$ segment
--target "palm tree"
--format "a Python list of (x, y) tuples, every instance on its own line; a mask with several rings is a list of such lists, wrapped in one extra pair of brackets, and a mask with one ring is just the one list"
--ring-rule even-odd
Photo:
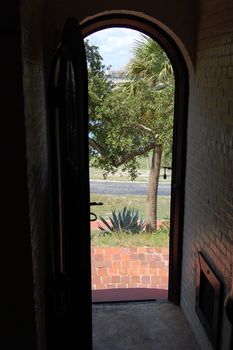
[[(150, 91), (154, 91), (154, 101), (147, 102), (156, 105), (151, 109), (149, 106), (146, 114), (146, 125), (140, 124), (140, 127), (149, 133), (154, 137), (154, 145), (151, 158), (149, 172), (147, 200), (146, 203), (146, 231), (151, 232), (157, 229), (157, 199), (161, 162), (164, 150), (171, 152), (173, 122), (174, 78), (171, 64), (162, 48), (152, 39), (143, 35), (141, 39), (135, 42), (133, 58), (128, 65), (128, 74), (131, 80), (127, 85), (125, 89), (130, 89), (132, 94), (138, 93), (143, 86), (144, 91), (146, 86)], [(149, 113), (152, 109), (156, 113)]]

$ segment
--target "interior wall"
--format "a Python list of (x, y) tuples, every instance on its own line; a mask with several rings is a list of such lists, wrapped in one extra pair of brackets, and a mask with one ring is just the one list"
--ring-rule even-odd
[[(195, 299), (196, 277), (197, 251), (201, 251), (222, 281), (225, 289), (224, 295), (230, 291), (233, 275), (233, 196), (233, 82), (233, 1), (221, 0), (202, 0), (200, 4), (200, 15), (197, 48), (196, 73), (191, 85), (188, 124), (188, 133), (185, 210), (183, 258), (182, 293), (182, 307), (200, 344), (201, 349), (212, 349), (212, 348), (195, 313)], [(221, 350), (230, 349), (230, 325), (227, 319), (222, 306), (223, 318), (221, 330)]]
[(0, 61), (1, 111), (0, 163), (1, 193), (0, 197), (1, 209), (1, 252), (0, 256), (1, 264), (1, 310), (0, 314), (1, 324), (0, 349), (25, 349), (29, 350), (36, 349), (35, 307), (33, 291), (33, 280), (29, 213), (25, 132), (25, 122), (22, 71), (22, 58), (19, 1), (12, 0), (1, 7), (0, 18), (0, 27), (1, 49)]
[(45, 242), (48, 228), (48, 173), (45, 86), (44, 72), (43, 39), (46, 43), (46, 63), (51, 63), (52, 55), (60, 38), (61, 29), (67, 16), (74, 16), (80, 21), (96, 14), (120, 10), (124, 12), (140, 13), (142, 17), (148, 17), (155, 18), (158, 23), (164, 23), (174, 38), (179, 38), (179, 46), (186, 51), (191, 61), (195, 62), (196, 14), (196, 0), (189, 1), (188, 7), (186, 0), (175, 2), (171, 0), (163, 0), (155, 2), (135, 0), (101, 1), (52, 0), (48, 1), (40, 0), (13, 0), (4, 4), (1, 10), (0, 34), (3, 51), (1, 58), (1, 95), (2, 99), (1, 110), (2, 115), (1, 156), (1, 179), (3, 186), (1, 193), (1, 201), (4, 212), (1, 221), (1, 226), (4, 230), (1, 257), (3, 261), (1, 265), (6, 267), (1, 277), (1, 291), (4, 295), (4, 306), (1, 311), (5, 327), (0, 340), (4, 349), (6, 343), (10, 349), (18, 348), (27, 349), (45, 349), (45, 319), (44, 310), (45, 264), (47, 260), (47, 251)]
[(44, 1), (38, 0), (23, 0), (21, 3), (21, 29), (22, 51), (23, 77), (24, 105), (25, 119), (26, 141), (27, 172), (28, 182), (29, 210), (31, 242), (34, 283), (34, 291), (35, 309), (37, 340), (37, 349), (41, 350), (46, 348), (45, 299), (45, 286), (48, 268), (48, 246), (49, 240), (48, 235), (49, 227), (48, 164), (47, 131), (45, 92), (43, 45), (44, 32), (43, 23), (44, 7), (43, 5)]
[[(232, 6), (228, 0), (202, 0), (200, 4), (200, 13), (196, 73), (190, 84), (190, 98), (188, 128), (188, 141), (183, 258), (182, 306), (202, 349), (212, 349), (195, 313), (195, 276), (197, 251), (201, 250), (224, 282), (225, 293), (229, 291), (232, 278), (232, 264), (228, 264), (233, 252), (232, 246), (233, 242), (232, 231), (233, 222), (232, 211), (232, 194), (233, 190), (232, 175), (233, 154), (232, 125), (233, 102), (232, 98), (233, 60), (232, 62), (233, 44)], [(17, 216), (25, 234), (24, 239), (16, 241), (21, 249), (13, 249), (14, 258), (9, 270), (14, 276), (16, 257), (21, 261), (15, 270), (20, 274), (20, 266), (28, 285), (28, 295), (11, 295), (12, 299), (22, 297), (26, 306), (35, 304), (37, 323), (38, 349), (45, 348), (44, 337), (44, 263), (46, 259), (44, 255), (44, 240), (46, 235), (47, 175), (47, 158), (44, 67), (42, 42), (43, 28), (43, 1), (38, 0), (34, 1), (24, 0), (21, 5), (23, 64), (23, 78), (25, 106), (26, 147), (23, 139), (24, 112), (20, 93), (14, 97), (19, 104), (18, 111), (12, 104), (6, 111), (11, 118), (15, 118), (18, 129), (13, 129), (15, 133), (14, 143), (18, 152), (12, 146), (10, 154), (12, 162), (4, 158), (6, 173), (14, 174), (13, 166), (22, 165), (22, 185), (20, 194), (12, 174), (13, 186), (10, 190), (13, 199), (16, 192), (20, 195), (20, 200), (12, 205), (15, 210), (22, 206), (19, 211), (24, 216)], [(49, 0), (44, 9), (46, 27), (46, 62), (49, 66), (55, 48), (60, 39), (61, 30), (67, 16), (74, 16), (80, 21), (96, 14), (119, 10), (130, 11), (152, 17), (164, 23), (174, 37), (179, 37), (179, 45), (184, 47), (191, 60), (195, 62), (196, 47), (197, 1), (190, 1), (188, 5), (186, 0), (179, 1), (165, 0), (156, 2), (135, 0), (101, 1), (88, 0), (84, 3), (74, 0)], [(229, 323), (224, 314), (222, 330), (222, 349), (228, 349), (230, 333)], [(11, 65), (18, 68), (18, 47), (11, 61), (4, 63), (12, 73), (12, 84), (20, 76), (20, 72), (12, 70)], [(28, 164), (27, 171), (29, 188), (30, 220), (27, 216), (28, 205), (25, 179), (26, 155)], [(34, 341), (33, 309), (26, 308), (28, 316), (25, 328), (31, 319), (31, 341)], [(32, 273), (30, 269), (30, 244), (32, 244), (35, 294), (32, 299)], [(20, 226), (13, 222), (16, 217), (7, 215), (12, 221), (9, 236)], [(11, 102), (9, 79), (5, 78), (7, 100)], [(19, 28), (15, 31), (14, 26), (9, 28), (7, 23), (7, 27), (15, 36), (19, 35)], [(13, 124), (8, 121), (8, 135)], [(11, 142), (5, 138), (7, 148)], [(22, 309), (17, 305), (19, 316)], [(27, 218), (26, 222), (21, 222), (22, 218)], [(9, 41), (5, 35), (6, 46)], [(32, 238), (29, 243), (29, 232)], [(4, 195), (7, 199), (7, 189)], [(9, 209), (12, 204), (8, 201)], [(22, 334), (25, 330), (23, 325)]]
[(128, 13), (140, 16), (146, 19), (151, 19), (157, 23), (177, 41), (178, 45), (184, 51), (187, 56), (188, 60), (194, 64), (196, 51), (195, 45), (196, 39), (197, 9), (197, 1), (193, 0), (189, 0), (188, 7), (186, 0), (180, 0), (175, 2), (172, 0), (161, 0), (154, 2), (147, 0), (142, 1), (138, 0), (133, 1), (129, 0), (104, 0), (100, 1), (88, 0), (84, 2), (73, 0), (47, 0), (46, 16), (47, 20), (46, 23), (47, 29), (46, 40), (48, 59), (48, 64), (50, 61), (50, 57), (54, 51), (60, 39), (61, 30), (67, 17), (75, 17), (80, 22), (97, 15), (117, 12)]

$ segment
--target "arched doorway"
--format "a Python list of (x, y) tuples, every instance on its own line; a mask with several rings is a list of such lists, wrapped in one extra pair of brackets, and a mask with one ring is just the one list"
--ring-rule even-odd
[[(65, 207), (67, 227), (72, 230), (72, 238), (60, 235), (54, 243), (53, 251), (59, 250), (58, 265), (60, 256), (68, 256), (67, 265), (69, 269), (69, 274), (63, 273), (63, 265), (58, 266), (61, 273), (56, 277), (51, 297), (56, 309), (58, 303), (58, 313), (54, 315), (52, 309), (49, 322), (53, 324), (51, 338), (53, 339), (59, 331), (64, 333), (57, 342), (58, 345), (67, 345), (67, 341), (77, 343), (83, 332), (87, 330), (87, 348), (91, 348), (91, 319), (90, 308), (91, 304), (90, 289), (90, 259), (87, 234), (89, 222), (88, 212), (89, 188), (87, 165), (88, 154), (87, 147), (87, 119), (84, 123), (82, 118), (77, 133), (76, 122), (71, 114), (77, 111), (81, 115), (87, 115), (86, 110), (76, 99), (75, 95), (81, 92), (82, 98), (86, 99), (87, 92), (86, 87), (86, 75), (85, 68), (79, 60), (76, 45), (83, 51), (82, 36), (87, 36), (95, 31), (106, 28), (116, 26), (126, 27), (138, 30), (146, 34), (159, 43), (168, 56), (173, 67), (175, 78), (175, 98), (173, 147), (171, 203), (171, 215), (170, 219), (171, 227), (170, 244), (169, 289), (168, 299), (179, 305), (180, 295), (182, 248), (182, 239), (185, 174), (186, 140), (187, 116), (188, 88), (188, 75), (186, 65), (182, 55), (174, 41), (161, 29), (156, 25), (138, 17), (121, 14), (117, 15), (108, 15), (89, 20), (82, 24), (80, 32), (76, 20), (71, 19), (63, 34), (63, 45), (70, 41), (71, 49), (58, 50), (52, 69), (54, 75), (51, 80), (53, 87), (52, 96), (55, 112), (59, 114), (59, 107), (67, 117), (67, 123), (62, 122), (55, 131), (55, 134), (60, 132), (66, 143), (66, 159), (59, 148), (63, 144), (58, 141), (56, 134), (55, 146), (58, 150), (55, 166), (58, 178), (56, 181), (59, 188), (57, 192), (57, 201), (62, 204), (57, 209), (57, 219), (64, 216), (64, 197), (66, 201), (67, 209)], [(83, 215), (81, 228), (77, 226), (76, 211), (73, 199), (80, 201), (77, 206)], [(79, 269), (82, 274), (82, 283), (74, 281), (77, 271), (76, 261), (79, 265)], [(62, 88), (64, 93), (64, 98), (71, 102), (72, 108), (67, 108), (61, 101)], [(62, 187), (59, 178), (62, 171), (68, 191)], [(73, 152), (73, 148), (78, 143), (81, 154), (77, 157)], [(73, 65), (76, 58), (81, 65), (75, 70)], [(66, 166), (61, 170), (62, 162), (69, 165), (70, 169), (68, 175)], [(67, 242), (68, 249), (65, 253), (60, 249)], [(85, 147), (79, 141), (84, 135)], [(77, 237), (77, 230), (82, 237), (80, 242)], [(63, 68), (61, 69), (62, 64), (61, 53), (64, 54), (63, 61)], [(85, 166), (79, 167), (78, 162), (83, 162)], [(76, 79), (81, 77), (81, 83), (76, 83)], [(84, 185), (80, 187), (80, 183), (76, 177), (77, 173), (78, 178)], [(63, 230), (63, 220), (60, 225), (59, 229)], [(75, 333), (80, 324), (78, 337)], [(76, 184), (74, 194), (72, 182)], [(72, 139), (68, 138), (68, 134), (72, 134)], [(83, 296), (77, 303), (79, 295)], [(84, 198), (82, 204), (79, 198)], [(60, 78), (65, 79), (62, 84)], [(79, 253), (75, 250), (79, 246)], [(68, 192), (70, 197), (66, 197)]]
[(174, 303), (179, 304), (180, 298), (181, 273), (182, 251), (182, 238), (183, 224), (184, 202), (185, 169), (186, 149), (186, 140), (187, 118), (189, 88), (188, 83), (188, 73), (185, 61), (178, 47), (171, 37), (163, 30), (153, 23), (141, 18), (130, 15), (115, 14), (111, 15), (98, 16), (93, 19), (85, 21), (81, 26), (82, 32), (85, 37), (99, 30), (114, 27), (124, 27), (134, 29), (146, 34), (156, 41), (166, 53), (173, 67), (175, 79), (175, 94), (174, 117), (173, 142), (172, 178), (171, 191), (170, 242), (169, 255), (169, 286), (168, 299)]

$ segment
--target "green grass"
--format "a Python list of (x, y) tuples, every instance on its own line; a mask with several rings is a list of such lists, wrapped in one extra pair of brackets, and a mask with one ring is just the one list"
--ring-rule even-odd
[(91, 245), (94, 247), (135, 247), (139, 246), (148, 247), (169, 247), (169, 227), (162, 227), (155, 232), (151, 233), (141, 233), (137, 234), (123, 233), (113, 233), (108, 235), (104, 235), (97, 231), (93, 231), (91, 235)]
[[(138, 157), (137, 160), (139, 164), (138, 175), (136, 179), (135, 180), (136, 182), (140, 181), (144, 182), (148, 182), (149, 167), (148, 162), (148, 157)], [(121, 166), (119, 169), (114, 175), (110, 174), (108, 175), (107, 179), (113, 181), (117, 181), (115, 180), (122, 181), (129, 181), (131, 180), (130, 176), (128, 176), (127, 172), (123, 172)], [(94, 167), (93, 168), (92, 163), (90, 160), (90, 178), (94, 180), (102, 180), (104, 179), (102, 170)], [(161, 169), (160, 180), (160, 182), (171, 183), (171, 178), (170, 173), (167, 169), (167, 175), (168, 173), (167, 179), (163, 179), (163, 169)]]
[[(108, 175), (107, 180), (116, 181), (129, 181), (132, 179), (127, 174), (120, 169), (113, 175), (111, 174)], [(90, 179), (95, 180), (104, 180), (103, 173), (103, 171), (99, 169), (92, 167), (90, 167)], [(148, 180), (148, 176), (147, 171), (140, 171), (139, 169), (138, 173), (138, 177), (134, 180), (136, 181), (140, 181), (147, 182)]]
[[(122, 209), (125, 206), (137, 208), (141, 217), (145, 218), (145, 206), (146, 198), (143, 196), (127, 196), (109, 195), (105, 195), (91, 194), (91, 201), (102, 202), (105, 204), (101, 206), (95, 206), (91, 207), (91, 211), (92, 211), (98, 216), (96, 217), (102, 216), (107, 219), (111, 214), (111, 210), (114, 209), (117, 211)], [(170, 215), (170, 196), (158, 196), (158, 211), (157, 215), (159, 220), (169, 219)]]
[[(111, 174), (108, 175), (107, 180), (114, 181), (131, 181), (131, 178), (124, 172), (120, 169), (113, 175)], [(95, 167), (90, 167), (90, 179), (95, 180), (104, 180), (103, 173), (104, 172), (100, 169), (94, 168)], [(149, 171), (145, 168), (143, 169), (139, 169), (137, 178), (133, 181), (138, 182), (148, 182), (148, 177)], [(159, 182), (162, 183), (170, 183), (171, 181), (171, 176), (168, 176), (166, 180), (163, 177), (163, 169), (161, 169), (160, 179)]]

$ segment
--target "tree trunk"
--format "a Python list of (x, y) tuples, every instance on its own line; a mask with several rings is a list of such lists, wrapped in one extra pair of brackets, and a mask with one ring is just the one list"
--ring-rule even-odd
[(150, 166), (149, 178), (148, 183), (148, 188), (146, 204), (146, 232), (152, 232), (157, 229), (157, 201), (158, 187), (160, 171), (161, 160), (162, 152), (161, 148), (157, 146), (153, 150), (152, 158)]

